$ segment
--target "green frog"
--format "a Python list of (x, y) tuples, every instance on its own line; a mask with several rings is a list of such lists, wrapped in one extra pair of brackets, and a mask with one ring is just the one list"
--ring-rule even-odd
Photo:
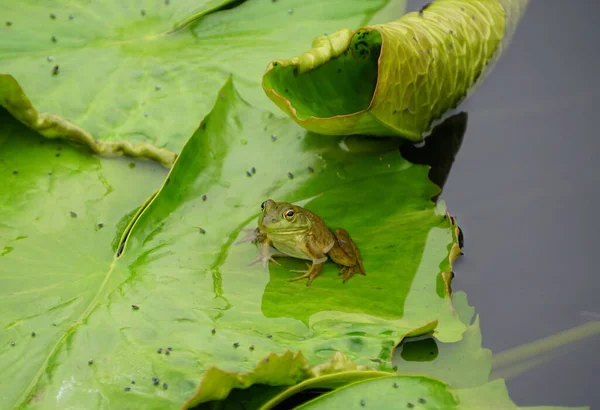
[[(312, 261), (307, 266), (309, 270), (295, 271), (304, 274), (289, 281), (308, 279), (306, 284), (308, 287), (320, 273), (329, 257), (341, 267), (339, 274), (345, 283), (355, 274), (366, 275), (358, 249), (346, 230), (339, 228), (334, 231), (330, 230), (319, 216), (304, 208), (285, 202), (276, 202), (270, 199), (261, 204), (262, 212), (258, 220), (258, 227), (251, 232), (242, 242), (252, 240), (259, 243), (260, 254), (251, 264), (263, 261), (265, 268), (269, 261), (279, 264), (273, 257), (292, 257)], [(279, 253), (272, 253), (271, 247), (275, 248)]]

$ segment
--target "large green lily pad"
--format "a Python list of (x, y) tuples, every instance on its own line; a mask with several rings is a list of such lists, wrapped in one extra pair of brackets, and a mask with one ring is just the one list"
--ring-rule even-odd
[[(36, 240), (24, 239), (8, 243), (13, 249), (0, 258), (3, 308), (0, 366), (11, 371), (2, 401), (5, 408), (29, 404), (45, 408), (76, 406), (101, 407), (117, 400), (126, 407), (171, 408), (180, 406), (187, 398), (196, 403), (225, 397), (232, 388), (253, 384), (292, 385), (317, 373), (314, 368), (341, 351), (357, 365), (389, 367), (391, 348), (405, 335), (433, 331), (440, 340), (459, 341), (465, 328), (452, 306), (443, 272), (451, 272), (450, 259), (457, 255), (456, 228), (442, 207), (429, 199), (440, 191), (427, 177), (428, 167), (412, 165), (400, 157), (395, 143), (356, 139), (323, 139), (307, 133), (290, 120), (249, 107), (228, 83), (221, 91), (216, 106), (188, 142), (160, 191), (133, 225), (121, 258), (112, 257), (125, 222), (101, 240), (79, 234), (70, 237), (70, 224), (85, 223), (88, 235), (96, 234), (95, 225), (101, 218), (84, 208), (95, 203), (84, 171), (73, 170), (80, 178), (61, 180), (60, 188), (69, 194), (39, 202), (38, 209), (48, 202), (73, 201), (62, 218), (36, 219), (27, 212), (11, 221), (10, 239), (34, 234)], [(321, 215), (332, 226), (344, 226), (360, 247), (368, 275), (342, 283), (333, 264), (310, 286), (286, 281), (304, 264), (296, 260), (282, 260), (283, 267), (246, 266), (257, 254), (253, 244), (232, 245), (243, 236), (242, 229), (254, 226), (262, 201), (268, 197), (300, 203)], [(58, 158), (52, 152), (38, 160), (16, 164), (25, 148), (2, 149), (1, 174), (27, 182), (36, 168), (67, 155), (82, 155), (65, 149)], [(35, 178), (26, 194), (30, 201), (47, 188)], [(110, 211), (125, 216), (136, 208), (116, 204)], [(12, 190), (2, 192), (2, 204), (13, 204), (17, 200)], [(11, 146), (18, 138), (3, 137), (4, 145)], [(23, 204), (8, 211), (21, 215)], [(161, 378), (160, 386), (153, 386), (151, 377)], [(32, 259), (33, 249), (45, 250)], [(20, 173), (12, 176), (12, 169), (21, 167)], [(108, 181), (104, 192), (112, 192)]]
[[(110, 142), (146, 143), (178, 153), (201, 119), (209, 112), (220, 88), (230, 74), (235, 72), (240, 91), (252, 104), (274, 109), (260, 88), (260, 78), (269, 61), (281, 53), (300, 52), (317, 35), (344, 27), (357, 27), (367, 23), (372, 16), (389, 2), (385, 0), (324, 0), (314, 4), (300, 0), (272, 1), (250, 0), (241, 3), (230, 0), (180, 0), (137, 3), (106, 0), (78, 4), (64, 0), (49, 2), (28, 0), (3, 6), (3, 20), (0, 26), (0, 73), (10, 74), (15, 77), (38, 111), (51, 113), (69, 121), (97, 138)], [(82, 138), (81, 142), (89, 145), (91, 140)], [(59, 66), (57, 75), (53, 75), (54, 66)]]

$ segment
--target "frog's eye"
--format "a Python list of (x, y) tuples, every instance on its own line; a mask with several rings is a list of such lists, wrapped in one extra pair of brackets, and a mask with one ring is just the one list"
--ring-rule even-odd
[(263, 210), (264, 211), (266, 203), (266, 201), (264, 201), (261, 205), (261, 210)]
[(292, 218), (294, 215), (294, 211), (290, 209), (291, 210), (287, 210), (284, 214), (284, 216), (288, 219)]

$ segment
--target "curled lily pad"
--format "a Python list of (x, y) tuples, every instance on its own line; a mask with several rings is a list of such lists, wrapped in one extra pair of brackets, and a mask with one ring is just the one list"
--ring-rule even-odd
[(527, 4), (527, 0), (490, 0), (477, 2), (471, 1), (439, 0), (433, 2), (422, 11), (409, 13), (394, 22), (363, 27), (355, 31), (345, 29), (315, 39), (310, 50), (292, 59), (271, 61), (263, 78), (263, 87), (268, 97), (299, 124), (308, 130), (321, 134), (336, 135), (362, 134), (378, 136), (398, 136), (417, 141), (430, 131), (433, 124), (458, 105), (484, 76), (510, 38), (520, 15)]

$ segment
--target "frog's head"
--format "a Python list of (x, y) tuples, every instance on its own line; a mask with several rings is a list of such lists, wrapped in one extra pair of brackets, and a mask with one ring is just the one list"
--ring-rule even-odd
[(287, 233), (298, 233), (310, 229), (311, 223), (309, 212), (302, 208), (286, 202), (276, 202), (270, 199), (261, 204), (262, 212), (258, 220), (258, 227), (261, 232), (282, 234)]

